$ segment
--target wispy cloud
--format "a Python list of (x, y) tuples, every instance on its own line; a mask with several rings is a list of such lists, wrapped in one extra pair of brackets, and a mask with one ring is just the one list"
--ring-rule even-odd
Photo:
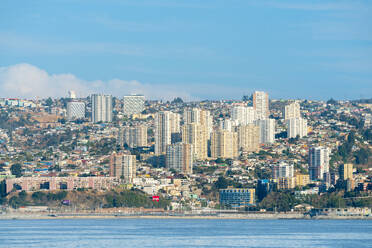
[(106, 81), (99, 80), (93, 81), (87, 81), (79, 78), (72, 74), (50, 74), (39, 68), (29, 64), (18, 64), (12, 66), (4, 67), (0, 67), (0, 91), (2, 97), (17, 97), (24, 98), (47, 97), (59, 97), (66, 96), (68, 90), (75, 90), (82, 98), (93, 93), (102, 93), (111, 94), (115, 96), (121, 97), (126, 94), (130, 94), (135, 93), (142, 94), (151, 99), (163, 99), (168, 100), (178, 96), (188, 100), (196, 99), (186, 91), (175, 85), (157, 84), (148, 84), (133, 80), (128, 81), (119, 79), (114, 79)]

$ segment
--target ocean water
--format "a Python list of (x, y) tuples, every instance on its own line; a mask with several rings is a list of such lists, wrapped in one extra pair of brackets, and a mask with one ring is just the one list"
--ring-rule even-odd
[(372, 221), (366, 220), (242, 220), (190, 219), (121, 219), (59, 219), (37, 220), (0, 220), (0, 247), (59, 247), (63, 248), (84, 247), (105, 247), (109, 248), (116, 247), (318, 247), (351, 247), (355, 248), (364, 247), (372, 247)]

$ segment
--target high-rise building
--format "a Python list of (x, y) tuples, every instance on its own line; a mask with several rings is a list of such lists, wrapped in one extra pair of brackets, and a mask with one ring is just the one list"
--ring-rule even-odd
[(161, 155), (165, 154), (167, 146), (167, 145), (171, 144), (171, 141), (172, 133), (178, 133), (180, 132), (179, 121), (179, 114), (173, 113), (169, 111), (160, 111), (162, 112), (158, 112), (155, 116), (155, 154), (157, 155)]
[(211, 143), (211, 154), (212, 158), (234, 158), (238, 157), (238, 140), (237, 133), (223, 130), (217, 130), (219, 131), (212, 132)]
[(301, 118), (300, 108), (300, 104), (297, 102), (292, 102), (284, 107), (283, 112), (283, 118), (286, 120), (296, 118)]
[(339, 168), (340, 179), (345, 180), (353, 180), (353, 164), (349, 163), (350, 164), (341, 164)]
[(112, 96), (110, 95), (94, 94), (91, 96), (92, 108), (92, 121), (93, 123), (102, 122), (111, 122), (112, 120)]
[(123, 109), (125, 115), (139, 114), (144, 110), (145, 98), (143, 95), (126, 95), (128, 96), (124, 96), (123, 100), (124, 104)]
[(329, 159), (330, 153), (329, 148), (327, 148), (319, 146), (320, 147), (313, 147), (309, 149), (309, 170), (310, 180), (322, 180), (325, 178), (325, 174), (329, 173)]
[(253, 107), (239, 106), (234, 106), (231, 110), (231, 119), (235, 122), (240, 125), (247, 125), (253, 123), (256, 119), (256, 112)]
[(294, 169), (293, 165), (289, 165), (286, 163), (283, 162), (278, 165), (274, 165), (272, 169), (273, 177), (273, 179), (286, 178), (293, 178), (294, 176)]
[(253, 94), (253, 107), (256, 111), (256, 118), (262, 120), (267, 119), (269, 116), (269, 100), (268, 93), (261, 91), (255, 91)]
[(219, 121), (219, 129), (222, 130), (229, 131), (229, 132), (233, 131), (234, 124), (230, 119), (226, 119), (220, 118)]
[(147, 138), (147, 126), (143, 125), (135, 125), (137, 126), (129, 127), (124, 127), (119, 130), (119, 133), (118, 138), (119, 144), (123, 146), (125, 143), (128, 147), (133, 148), (140, 147), (144, 147), (148, 145)]
[(78, 102), (74, 101), (72, 102), (68, 102), (67, 105), (67, 119), (71, 121), (72, 120), (76, 119), (80, 119), (85, 118), (85, 103), (83, 102)]
[(213, 121), (210, 111), (197, 108), (193, 108), (191, 109), (186, 109), (184, 112), (183, 116), (184, 124), (195, 123), (200, 124), (206, 126), (208, 134), (208, 138), (213, 129)]
[(195, 160), (206, 160), (208, 157), (208, 137), (207, 126), (196, 123), (190, 123), (183, 126), (182, 127), (182, 142), (186, 144), (191, 144), (193, 148), (194, 156)]
[(134, 178), (136, 177), (136, 156), (134, 155), (130, 155), (121, 153), (117, 154), (115, 153), (111, 155), (110, 166), (110, 176), (113, 177), (123, 178), (125, 183), (132, 183)]
[(260, 130), (260, 143), (263, 144), (269, 144), (274, 143), (275, 139), (275, 120), (273, 119), (266, 119), (264, 120), (259, 120), (255, 121), (255, 125), (259, 126)]
[(259, 150), (259, 145), (260, 139), (259, 141), (260, 135), (260, 131), (259, 127), (253, 124), (250, 124), (246, 125), (242, 125), (237, 127), (238, 139), (238, 145), (239, 149), (245, 152), (255, 152)]
[(178, 143), (176, 144), (167, 145), (166, 154), (166, 167), (169, 169), (173, 169), (177, 171), (190, 174), (192, 173), (193, 163), (193, 155), (192, 146), (193, 145), (189, 144)]
[(302, 118), (292, 118), (286, 120), (287, 128), (287, 137), (290, 138), (295, 138), (298, 136), (301, 138), (305, 136), (307, 136), (308, 131), (307, 124), (307, 120)]

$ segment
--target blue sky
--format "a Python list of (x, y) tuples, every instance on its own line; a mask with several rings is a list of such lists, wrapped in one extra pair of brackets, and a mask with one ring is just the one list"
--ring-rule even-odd
[(266, 90), (272, 98), (341, 99), (372, 98), (372, 1), (323, 1), (207, 0), (82, 0), (26, 1), (3, 0), (0, 6), (0, 90), (4, 96), (32, 97), (50, 95), (59, 96), (70, 88), (77, 90), (80, 95), (97, 91), (102, 91), (119, 96), (130, 93), (144, 93), (150, 98), (171, 98), (178, 95), (187, 99), (239, 99), (255, 90)]

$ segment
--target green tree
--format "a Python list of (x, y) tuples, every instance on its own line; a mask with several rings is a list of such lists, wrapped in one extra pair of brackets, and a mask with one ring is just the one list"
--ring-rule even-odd
[(22, 165), (18, 163), (14, 164), (13, 164), (10, 169), (13, 176), (14, 174), (17, 177), (21, 177), (22, 175)]
[(214, 184), (215, 188), (218, 189), (226, 189), (228, 186), (228, 181), (225, 177), (221, 176), (220, 176), (216, 182)]

